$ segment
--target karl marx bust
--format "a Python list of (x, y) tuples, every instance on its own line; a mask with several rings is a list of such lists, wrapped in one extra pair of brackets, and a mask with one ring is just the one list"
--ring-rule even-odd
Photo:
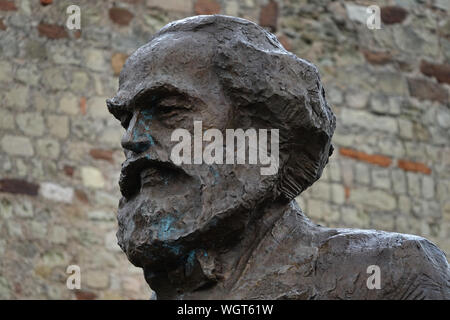
[[(417, 236), (371, 230), (325, 228), (310, 221), (293, 199), (318, 179), (333, 150), (331, 140), (335, 127), (335, 116), (327, 103), (317, 68), (284, 49), (275, 36), (248, 20), (218, 15), (192, 17), (168, 24), (128, 58), (119, 78), (119, 89), (115, 97), (107, 101), (108, 108), (126, 130), (122, 142), (126, 157), (119, 182), (122, 195), (118, 214), (119, 230), (117, 234), (119, 244), (133, 265), (143, 268), (146, 280), (159, 299), (450, 299), (450, 275), (448, 263), (442, 251), (426, 239)], [(217, 143), (220, 132), (225, 137), (227, 129), (242, 129), (250, 142), (252, 132), (262, 129), (272, 130), (272, 139), (279, 139), (279, 145), (262, 145), (273, 154), (278, 151), (275, 174), (261, 174), (268, 165), (240, 160), (230, 164), (223, 161), (206, 161), (195, 155), (198, 147), (205, 149), (207, 134), (197, 147), (183, 149), (183, 158), (194, 154), (194, 161), (175, 162), (171, 151), (178, 142), (173, 140), (173, 133), (179, 129), (194, 135), (200, 120), (201, 130), (212, 129)], [(380, 283), (375, 288), (368, 285), (368, 266), (378, 266)], [(215, 154), (233, 156), (239, 152), (224, 145), (215, 143)], [(253, 151), (248, 148), (243, 153), (250, 159)]]

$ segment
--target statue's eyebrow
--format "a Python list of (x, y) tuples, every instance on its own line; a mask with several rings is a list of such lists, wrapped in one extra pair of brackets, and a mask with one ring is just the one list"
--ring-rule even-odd
[(150, 88), (137, 94), (133, 97), (129, 103), (126, 107), (126, 111), (135, 107), (140, 107), (145, 104), (149, 101), (157, 106), (158, 103), (171, 98), (181, 98), (185, 100), (187, 104), (196, 102), (194, 103), (202, 102), (201, 98), (195, 95), (190, 92), (185, 92), (173, 86), (168, 87), (167, 86), (161, 87)]
[(150, 100), (150, 102), (156, 104), (165, 99), (173, 97), (185, 99), (186, 103), (185, 107), (190, 105), (193, 106), (204, 104), (203, 100), (199, 97), (191, 92), (185, 92), (173, 86), (165, 84), (167, 85), (149, 88), (142, 90), (134, 95), (131, 99), (125, 99), (123, 100), (115, 97), (106, 101), (108, 109), (118, 120), (122, 114), (133, 111), (135, 107), (140, 107)]

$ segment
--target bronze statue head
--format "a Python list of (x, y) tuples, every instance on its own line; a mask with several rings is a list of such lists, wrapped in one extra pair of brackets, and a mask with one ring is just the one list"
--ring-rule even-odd
[[(335, 118), (327, 103), (316, 67), (285, 50), (274, 36), (257, 25), (242, 19), (216, 15), (189, 18), (171, 23), (162, 29), (128, 59), (120, 75), (118, 94), (107, 103), (110, 111), (126, 129), (122, 142), (127, 159), (123, 165), (120, 185), (123, 198), (120, 204), (119, 217), (120, 227), (119, 234), (120, 244), (134, 264), (142, 266), (150, 264), (156, 269), (187, 256), (191, 250), (197, 248), (201, 238), (205, 247), (224, 245), (239, 238), (238, 234), (251, 218), (258, 224), (258, 218), (253, 216), (253, 208), (264, 203), (278, 201), (290, 201), (319, 178), (332, 150), (330, 142), (335, 126)], [(203, 129), (216, 128), (225, 134), (225, 129), (279, 129), (280, 148), (278, 172), (271, 175), (260, 175), (260, 164), (187, 164), (175, 165), (170, 158), (171, 149), (175, 144), (171, 139), (171, 133), (179, 127), (193, 132), (193, 121), (202, 121)]]

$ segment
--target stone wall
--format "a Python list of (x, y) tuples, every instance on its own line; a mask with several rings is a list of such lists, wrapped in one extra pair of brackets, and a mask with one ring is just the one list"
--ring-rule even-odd
[[(123, 131), (106, 110), (105, 99), (112, 96), (117, 87), (117, 76), (127, 56), (147, 41), (151, 34), (171, 20), (193, 15), (220, 13), (243, 17), (261, 24), (276, 34), (287, 49), (319, 66), (330, 103), (337, 117), (337, 127), (334, 139), (336, 149), (321, 179), (297, 199), (307, 214), (316, 222), (329, 226), (371, 228), (418, 234), (434, 241), (449, 254), (450, 250), (450, 114), (449, 106), (450, 72), (450, 2), (446, 0), (422, 1), (397, 0), (372, 2), (368, 1), (244, 0), (138, 0), (102, 1), (0, 0), (0, 298), (75, 299), (147, 299), (150, 295), (140, 270), (131, 265), (116, 244), (116, 208), (119, 196), (117, 183), (120, 165), (124, 158), (119, 143)], [(66, 29), (66, 7), (76, 3), (81, 9), (81, 31)], [(67, 278), (66, 267), (72, 263), (81, 267), (81, 290), (67, 290), (65, 283)], [(365, 7), (377, 3), (381, 8), (381, 29), (367, 29)]]

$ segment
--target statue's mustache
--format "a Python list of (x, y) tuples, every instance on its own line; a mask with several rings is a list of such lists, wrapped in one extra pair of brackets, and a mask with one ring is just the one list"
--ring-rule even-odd
[(159, 159), (155, 159), (144, 156), (133, 158), (129, 158), (123, 162), (119, 181), (119, 185), (121, 193), (128, 200), (140, 191), (141, 185), (141, 171), (148, 169), (154, 169), (155, 172), (169, 171), (172, 173), (189, 177), (190, 175), (180, 167), (169, 161), (163, 161)]

